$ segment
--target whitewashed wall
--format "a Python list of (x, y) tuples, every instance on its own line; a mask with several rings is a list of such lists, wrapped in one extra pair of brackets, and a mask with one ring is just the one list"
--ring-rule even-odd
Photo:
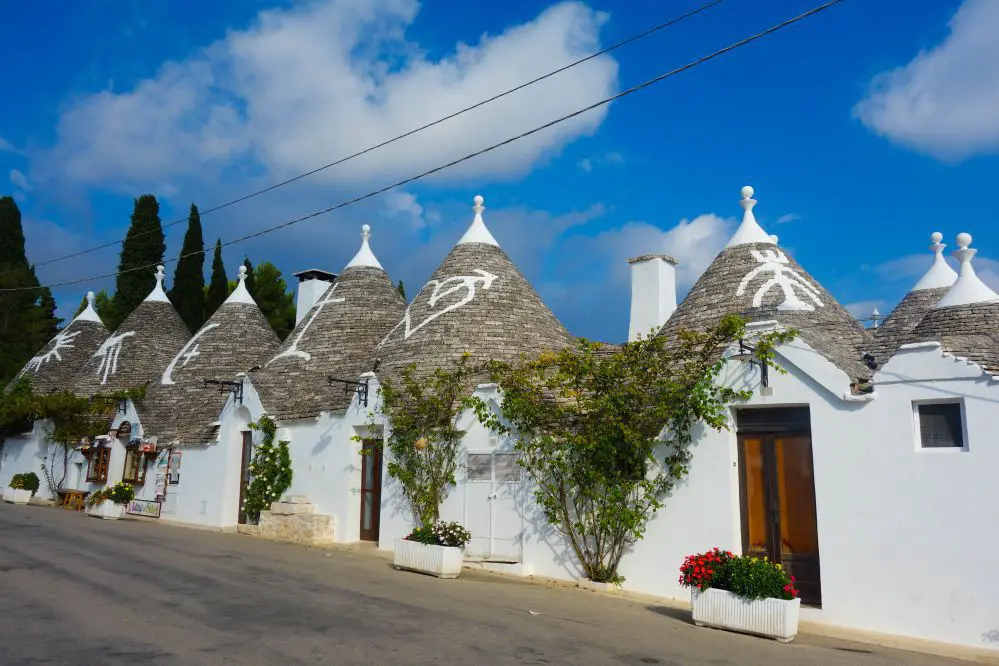
[(0, 453), (0, 489), (6, 489), (14, 475), (29, 472), (35, 472), (40, 479), (39, 496), (48, 499), (51, 495), (45, 482), (41, 465), (46, 462), (46, 457), (49, 453), (49, 445), (46, 437), (47, 431), (51, 426), (51, 422), (39, 420), (34, 422), (31, 431), (16, 437), (8, 437), (3, 444)]
[(361, 443), (353, 437), (380, 437), (380, 426), (376, 424), (372, 430), (372, 414), (377, 413), (380, 403), (377, 380), (370, 374), (368, 406), (364, 406), (355, 394), (347, 410), (340, 412), (323, 412), (318, 418), (279, 424), (277, 438), (288, 440), (293, 472), (293, 482), (287, 494), (304, 495), (315, 504), (316, 513), (334, 517), (334, 541), (341, 543), (357, 542), (360, 538), (360, 495), (362, 462)]
[[(846, 375), (833, 368), (799, 340), (777, 359), (789, 374), (770, 373), (771, 396), (756, 395), (742, 407), (810, 406), (821, 566), (823, 609), (803, 609), (804, 618), (828, 624), (999, 649), (999, 581), (989, 574), (999, 545), (999, 505), (994, 488), (999, 459), (994, 430), (999, 418), (999, 382), (983, 382), (980, 370), (962, 371), (952, 358), (928, 372), (928, 358), (899, 356), (883, 371), (905, 376), (908, 384), (879, 385), (875, 400), (843, 399), (849, 384)], [(738, 454), (733, 411), (732, 430), (718, 432), (699, 428), (690, 473), (650, 524), (646, 537), (623, 558), (620, 569), (626, 589), (685, 600), (690, 594), (677, 584), (683, 557), (715, 546), (741, 552)], [(532, 501), (529, 483), (524, 482), (522, 511), (525, 528), (522, 565), (485, 565), (514, 573), (572, 580), (582, 576), (564, 539), (547, 527)], [(947, 395), (964, 395), (970, 451), (917, 451), (911, 400), (935, 399)], [(406, 536), (413, 524), (396, 482), (386, 476), (384, 482), (380, 547), (391, 551), (395, 539)], [(501, 450), (507, 447), (467, 414), (463, 417), (466, 450)], [(732, 386), (758, 388), (758, 373), (745, 363), (729, 362), (724, 380)], [(442, 519), (463, 521), (466, 512), (463, 477), (442, 508)]]

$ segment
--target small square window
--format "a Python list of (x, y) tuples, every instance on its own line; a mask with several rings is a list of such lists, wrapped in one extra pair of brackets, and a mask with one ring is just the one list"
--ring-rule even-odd
[(920, 443), (922, 448), (964, 448), (964, 441), (961, 406), (958, 401), (948, 403), (930, 403), (917, 405)]

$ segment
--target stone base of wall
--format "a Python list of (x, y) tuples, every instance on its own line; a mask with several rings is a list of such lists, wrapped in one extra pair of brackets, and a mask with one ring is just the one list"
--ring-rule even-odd
[(286, 496), (283, 501), (272, 503), (270, 510), (261, 511), (257, 526), (240, 526), (239, 532), (272, 540), (309, 545), (328, 545), (333, 543), (334, 527), (334, 518), (330, 516), (315, 514), (315, 507), (305, 496)]

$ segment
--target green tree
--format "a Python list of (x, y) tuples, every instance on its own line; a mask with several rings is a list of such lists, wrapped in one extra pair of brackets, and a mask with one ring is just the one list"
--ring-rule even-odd
[(458, 419), (465, 410), (476, 404), (468, 393), (469, 380), (482, 370), (469, 363), (469, 355), (465, 354), (453, 367), (435, 370), (429, 378), (417, 377), (415, 363), (404, 369), (398, 386), (392, 379), (381, 384), (382, 411), (391, 425), (384, 446), (388, 474), (399, 482), (414, 517), (422, 527), (429, 527), (439, 520), (440, 507), (455, 483), (455, 475), (459, 462), (458, 456), (464, 432), (457, 427)]
[[(109, 320), (110, 315), (113, 311), (113, 300), (108, 294), (106, 290), (102, 290), (95, 294), (95, 309), (102, 320), (107, 324)], [(74, 318), (84, 311), (87, 305), (87, 299), (85, 295), (72, 317)]]
[(188, 226), (184, 238), (180, 258), (177, 263), (172, 286), (168, 295), (180, 316), (192, 333), (198, 330), (205, 321), (204, 261), (205, 257), (202, 229), (199, 212), (196, 205), (191, 203)]
[(267, 261), (257, 265), (255, 272), (256, 286), (255, 299), (262, 312), (278, 336), (282, 341), (294, 329), (296, 316), (294, 292), (289, 291), (280, 271), (277, 267)]
[(397, 286), (397, 290), (400, 295), (404, 301), (406, 301), (406, 297), (404, 285), (403, 281), (399, 279)]
[(211, 279), (207, 289), (205, 309), (205, 316), (207, 320), (221, 305), (226, 299), (230, 293), (228, 281), (226, 275), (221, 252), (221, 240), (217, 239), (213, 258)]
[(0, 289), (21, 289), (17, 291), (0, 291), (0, 385), (6, 384), (23, 366), (52, 336), (58, 328), (59, 321), (55, 316), (55, 302), (48, 289), (40, 289), (33, 267), (28, 264), (20, 210), (11, 197), (0, 197)]
[(114, 301), (114, 310), (109, 327), (114, 329), (146, 298), (155, 286), (155, 266), (163, 262), (166, 246), (159, 213), (159, 204), (155, 196), (146, 193), (135, 200), (131, 223), (121, 249)]
[[(720, 352), (745, 335), (744, 321), (731, 315), (708, 333), (683, 332), (675, 341), (656, 335), (624, 345), (619, 353), (607, 354), (599, 345), (584, 340), (559, 352), (548, 352), (518, 365), (494, 363), (491, 371), (503, 394), (499, 414), (477, 400), (475, 407), (481, 421), (495, 433), (513, 438), (520, 464), (534, 483), (536, 501), (549, 523), (568, 538), (578, 563), (589, 579), (600, 582), (622, 582), (617, 568), (624, 553), (644, 535), (649, 521), (662, 506), (676, 484), (688, 474), (691, 457), (692, 427), (699, 422), (712, 429), (726, 429), (728, 404), (747, 399), (752, 392), (734, 390), (721, 384), (718, 377), (724, 363)], [(773, 365), (773, 345), (794, 338), (793, 331), (766, 334), (754, 343), (761, 361)]]
[(244, 257), (244, 261), (243, 264), (246, 269), (247, 276), (245, 282), (246, 289), (252, 298), (256, 299), (256, 280), (254, 268), (248, 257)]

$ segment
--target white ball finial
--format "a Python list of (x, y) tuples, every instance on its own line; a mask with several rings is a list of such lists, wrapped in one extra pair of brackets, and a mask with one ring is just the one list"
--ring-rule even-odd
[(163, 265), (159, 265), (156, 272), (155, 276), (158, 281), (162, 282), (165, 276), (165, 268)]
[(238, 271), (238, 280), (241, 282), (245, 281), (247, 277), (247, 269), (245, 265), (240, 265)]
[(746, 185), (741, 190), (741, 194), (744, 199), (751, 199), (754, 195), (755, 192), (753, 187)]
[(362, 234), (370, 234), (371, 227), (367, 224), (363, 224), (361, 230), (362, 228)]
[(484, 203), (484, 198), (480, 195), (476, 195), (473, 200), (475, 206), (482, 206)]
[(88, 291), (86, 297), (87, 301), (90, 306), (94, 306), (95, 302), (95, 293), (92, 291)]
[(972, 241), (972, 236), (967, 233), (960, 233), (957, 237), (957, 243), (960, 249), (967, 249), (971, 245)]
[(933, 232), (931, 235), (931, 241), (935, 244), (941, 243), (944, 235), (940, 232)]

